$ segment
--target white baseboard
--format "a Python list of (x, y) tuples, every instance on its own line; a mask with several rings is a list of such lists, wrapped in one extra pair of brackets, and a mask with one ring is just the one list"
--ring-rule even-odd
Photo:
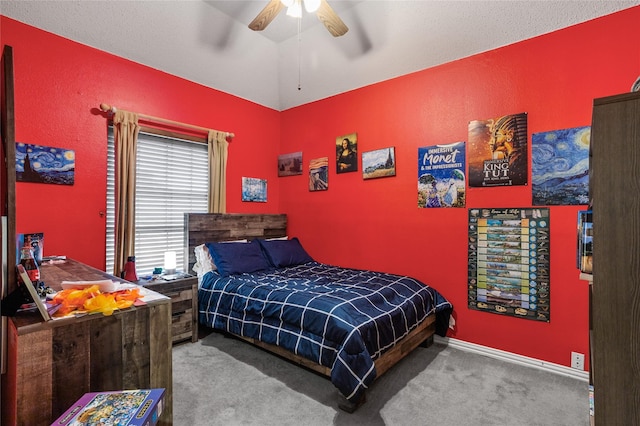
[(453, 348), (475, 353), (504, 361), (535, 368), (570, 377), (588, 382), (589, 378), (589, 372), (575, 369), (565, 366), (525, 356), (464, 341), (453, 338), (441, 337), (436, 335), (434, 341), (437, 343), (443, 344)]

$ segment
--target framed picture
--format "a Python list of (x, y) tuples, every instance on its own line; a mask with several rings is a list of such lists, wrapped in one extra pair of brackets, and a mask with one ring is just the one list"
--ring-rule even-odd
[(357, 134), (355, 133), (341, 136), (336, 138), (336, 172), (341, 173), (354, 172), (358, 170), (357, 147)]
[(248, 177), (242, 177), (242, 201), (251, 202), (267, 202), (267, 182), (265, 179), (261, 179)]
[(293, 152), (295, 153), (283, 154), (278, 156), (278, 177), (286, 176), (301, 175), (303, 166), (302, 165), (302, 152)]
[(39, 266), (42, 262), (43, 254), (44, 237), (44, 233), (40, 233), (16, 234), (16, 259), (19, 260), (21, 255), (21, 251), (22, 247), (26, 246), (30, 246), (33, 251), (33, 256)]
[(321, 191), (328, 190), (328, 157), (324, 157), (311, 160), (309, 168), (309, 191)]
[(466, 167), (465, 142), (456, 142), (448, 144), (442, 144), (418, 148), (418, 208), (464, 207), (466, 202), (466, 186), (465, 171)]
[(363, 179), (370, 179), (391, 176), (395, 176), (396, 172), (395, 151), (394, 147), (385, 148), (362, 153), (362, 165)]
[(576, 128), (565, 129), (536, 133), (532, 133), (532, 205), (585, 205), (589, 203), (589, 153), (591, 129), (590, 125)]
[(75, 151), (62, 148), (48, 147), (17, 142), (16, 145), (16, 181), (21, 182), (46, 183), (50, 184), (69, 185), (74, 185), (75, 159)]
[(503, 315), (545, 322), (550, 322), (550, 216), (548, 208), (474, 208), (469, 210), (468, 239), (468, 308)]
[(527, 113), (520, 113), (483, 120), (477, 120), (469, 122), (468, 129), (468, 161), (469, 165), (468, 182), (470, 187), (485, 187), (504, 186), (527, 185), (528, 171), (527, 124)]

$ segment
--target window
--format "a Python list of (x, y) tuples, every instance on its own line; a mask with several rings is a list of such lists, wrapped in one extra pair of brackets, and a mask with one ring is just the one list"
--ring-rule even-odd
[[(163, 267), (165, 251), (175, 251), (178, 270), (182, 270), (184, 263), (184, 212), (207, 212), (208, 205), (208, 152), (206, 144), (140, 132), (137, 147), (135, 226), (136, 231), (135, 240), (136, 269), (139, 276), (150, 274), (155, 267)], [(108, 127), (107, 200), (106, 271), (112, 274), (114, 261), (115, 205), (115, 151), (113, 127)]]

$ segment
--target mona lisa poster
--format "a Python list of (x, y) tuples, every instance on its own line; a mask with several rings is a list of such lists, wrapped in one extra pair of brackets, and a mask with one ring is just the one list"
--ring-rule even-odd
[(336, 173), (341, 173), (354, 172), (358, 170), (357, 145), (357, 134), (355, 133), (341, 136), (336, 138)]
[(468, 137), (469, 187), (481, 187), (527, 185), (528, 173), (527, 123), (527, 113), (521, 113), (483, 120), (470, 121), (468, 128)]

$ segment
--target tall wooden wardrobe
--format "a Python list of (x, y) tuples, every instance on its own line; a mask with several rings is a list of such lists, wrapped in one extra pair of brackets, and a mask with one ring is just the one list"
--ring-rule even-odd
[(594, 100), (591, 141), (590, 195), (593, 213), (593, 277), (591, 299), (591, 369), (594, 388), (595, 416), (595, 425), (640, 425), (640, 92), (633, 92)]

